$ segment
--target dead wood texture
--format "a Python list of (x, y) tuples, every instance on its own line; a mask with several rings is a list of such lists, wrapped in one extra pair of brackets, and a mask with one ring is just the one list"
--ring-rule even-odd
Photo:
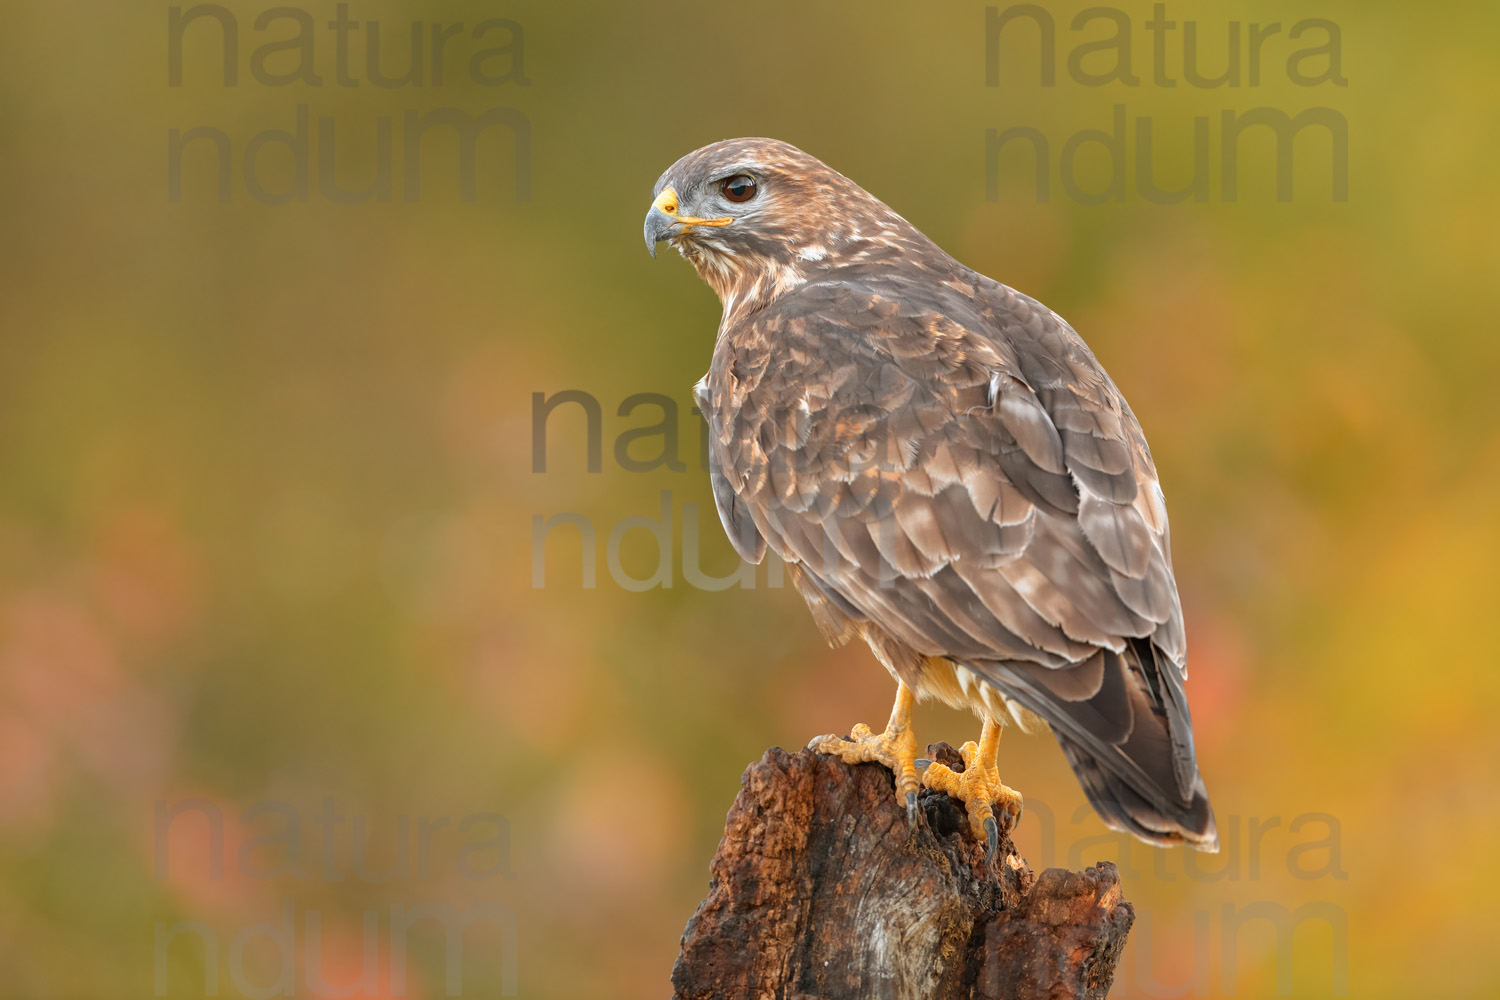
[[(911, 834), (888, 771), (877, 764), (851, 765), (807, 750), (791, 754), (776, 747), (747, 769), (712, 863), (710, 891), (688, 923), (672, 977), (675, 1000), (1047, 1000), (1105, 997), (1135, 914), (1122, 896), (1117, 870), (1106, 861), (1079, 873), (1053, 868), (1035, 875), (1003, 834), (996, 865), (986, 866), (983, 847), (966, 834), (961, 806), (946, 796), (923, 791), (919, 829)], [(961, 770), (961, 758), (946, 744), (936, 744), (927, 754)]]

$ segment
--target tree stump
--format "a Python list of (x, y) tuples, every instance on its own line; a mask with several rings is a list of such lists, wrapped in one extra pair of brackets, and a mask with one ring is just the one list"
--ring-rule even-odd
[[(994, 866), (986, 865), (984, 844), (972, 841), (961, 806), (949, 797), (923, 790), (918, 828), (911, 833), (889, 771), (877, 764), (852, 765), (806, 750), (791, 754), (775, 747), (747, 769), (711, 866), (710, 891), (686, 926), (672, 977), (675, 1000), (1051, 1000), (1105, 997), (1135, 913), (1122, 896), (1116, 867), (1106, 861), (1079, 873), (1054, 868), (1035, 875), (1016, 852), (1008, 830), (1003, 832)], [(928, 748), (928, 756), (962, 770), (962, 760), (942, 742)]]

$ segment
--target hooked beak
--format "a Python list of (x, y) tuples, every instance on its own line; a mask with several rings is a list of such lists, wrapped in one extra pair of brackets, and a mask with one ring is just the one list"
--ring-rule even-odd
[(657, 243), (696, 226), (724, 227), (734, 222), (733, 217), (705, 218), (679, 215), (679, 197), (672, 187), (667, 187), (656, 198), (646, 216), (644, 227), (644, 237), (651, 255), (655, 257)]

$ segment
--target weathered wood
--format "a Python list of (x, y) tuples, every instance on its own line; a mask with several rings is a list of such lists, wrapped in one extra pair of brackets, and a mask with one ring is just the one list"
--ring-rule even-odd
[[(994, 866), (986, 866), (984, 846), (967, 835), (962, 807), (946, 796), (923, 791), (919, 828), (911, 833), (888, 771), (877, 764), (851, 765), (807, 750), (791, 754), (776, 747), (747, 769), (711, 867), (710, 890), (687, 925), (672, 979), (675, 1000), (1049, 1000), (1105, 997), (1134, 915), (1113, 865), (1104, 862), (1080, 873), (1051, 868), (1036, 876), (1017, 853), (1006, 830)], [(961, 758), (946, 744), (936, 744), (927, 754), (961, 770)]]

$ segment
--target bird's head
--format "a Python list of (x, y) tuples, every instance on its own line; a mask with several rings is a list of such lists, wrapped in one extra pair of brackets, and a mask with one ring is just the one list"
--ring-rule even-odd
[(903, 238), (916, 231), (880, 201), (814, 157), (786, 143), (767, 138), (740, 138), (711, 144), (682, 157), (658, 178), (644, 226), (644, 238), (654, 257), (657, 242), (666, 240), (691, 262), (726, 305), (753, 297), (772, 297), (807, 280), (809, 272), (830, 268), (847, 258), (861, 241)]

